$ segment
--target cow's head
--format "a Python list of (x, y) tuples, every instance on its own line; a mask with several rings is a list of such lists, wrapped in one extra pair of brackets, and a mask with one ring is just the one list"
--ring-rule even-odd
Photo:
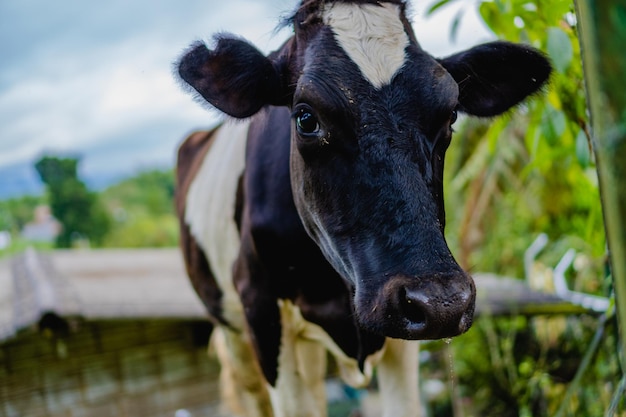
[(295, 35), (278, 51), (266, 57), (246, 41), (221, 35), (213, 51), (196, 43), (179, 62), (179, 75), (211, 104), (232, 117), (246, 118), (268, 105), (289, 106), (292, 112), (291, 177), (295, 203), (305, 228), (334, 267), (354, 290), (354, 304), (359, 325), (379, 335), (409, 339), (423, 339), (455, 336), (471, 326), (476, 291), (471, 277), (458, 266), (447, 245), (443, 234), (445, 221), (442, 182), (445, 151), (450, 143), (457, 112), (486, 117), (499, 115), (542, 87), (552, 70), (543, 55), (528, 47), (501, 42), (482, 45), (444, 59), (436, 59), (421, 49), (405, 16), (405, 4), (401, 1), (340, 1), (304, 0), (292, 18)]

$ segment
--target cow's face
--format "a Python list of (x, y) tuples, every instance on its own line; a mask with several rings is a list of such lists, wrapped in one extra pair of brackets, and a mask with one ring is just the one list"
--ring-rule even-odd
[(404, 16), (404, 5), (399, 2), (306, 2), (294, 16), (295, 35), (280, 51), (267, 58), (242, 40), (222, 38), (213, 52), (198, 44), (180, 61), (180, 75), (213, 105), (235, 117), (248, 117), (267, 104), (291, 106), (292, 113), (291, 176), (294, 201), (306, 230), (333, 266), (354, 290), (355, 313), (360, 325), (377, 334), (408, 339), (451, 337), (467, 330), (472, 323), (475, 295), (473, 280), (457, 265), (444, 239), (443, 170), (444, 154), (451, 140), (452, 126), (459, 111), (487, 117), (502, 113), (541, 87), (551, 71), (545, 58), (530, 48), (495, 42), (438, 61), (420, 49)]
[(424, 338), (456, 335), (468, 329), (472, 321), (475, 291), (471, 277), (464, 273), (452, 257), (443, 236), (444, 212), (442, 193), (443, 161), (457, 113), (459, 89), (455, 80), (436, 60), (412, 43), (401, 19), (400, 6), (392, 4), (359, 6), (340, 2), (321, 13), (325, 25), (308, 43), (303, 58), (303, 68), (295, 89), (292, 108), (293, 118), (291, 169), (294, 198), (305, 227), (334, 267), (354, 288), (356, 314), (361, 323), (377, 333), (404, 338)]

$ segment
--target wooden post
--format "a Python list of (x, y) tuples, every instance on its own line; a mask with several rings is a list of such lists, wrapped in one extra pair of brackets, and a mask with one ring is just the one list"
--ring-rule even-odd
[(626, 347), (626, 84), (626, 55), (623, 50), (626, 43), (626, 2), (622, 0), (576, 0), (588, 100), (591, 112), (593, 131), (593, 145), (597, 163), (605, 225), (610, 256), (622, 346), (622, 368), (626, 373), (626, 359), (623, 354)]

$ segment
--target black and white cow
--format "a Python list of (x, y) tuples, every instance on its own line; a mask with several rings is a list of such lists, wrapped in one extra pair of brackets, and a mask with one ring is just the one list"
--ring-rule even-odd
[(216, 325), (223, 387), (229, 387), (230, 409), (245, 416), (326, 416), (324, 381), (327, 350), (336, 358), (343, 379), (357, 387), (368, 383), (376, 363), (385, 417), (419, 416), (417, 340), (451, 337), (467, 331), (472, 322), (476, 292), (472, 278), (457, 265), (444, 239), (443, 166), (457, 112), (484, 117), (499, 115), (542, 88), (552, 69), (543, 55), (529, 47), (502, 42), (485, 44), (443, 59), (435, 59), (421, 48), (405, 15), (407, 5), (402, 0), (302, 0), (291, 18), (295, 34), (277, 51), (266, 57), (246, 41), (230, 35), (218, 35), (213, 50), (196, 42), (177, 63), (180, 77), (210, 104), (240, 122), (227, 121), (212, 131), (194, 133), (179, 149), (177, 206), (181, 222), (182, 246), (190, 279)]

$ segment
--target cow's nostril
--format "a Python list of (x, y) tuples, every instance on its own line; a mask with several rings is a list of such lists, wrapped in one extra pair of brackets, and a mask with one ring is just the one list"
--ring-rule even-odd
[(425, 326), (426, 325), (427, 317), (424, 302), (419, 295), (405, 289), (404, 287), (401, 291), (400, 298), (401, 307), (406, 318), (414, 324)]

